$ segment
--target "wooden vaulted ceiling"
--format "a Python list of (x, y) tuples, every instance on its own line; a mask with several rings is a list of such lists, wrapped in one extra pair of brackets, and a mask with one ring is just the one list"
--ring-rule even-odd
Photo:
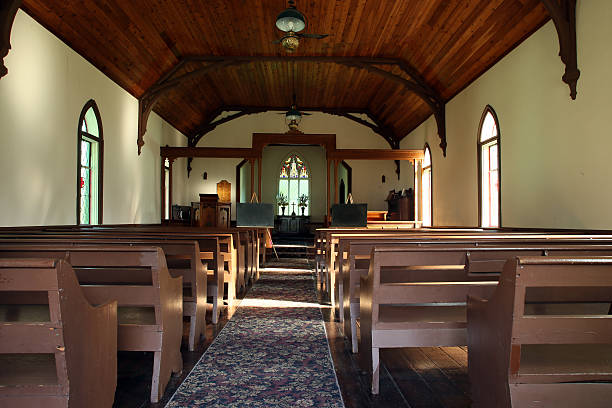
[[(190, 57), (230, 56), (253, 57), (251, 61), (218, 67), (184, 81), (164, 92), (155, 103), (153, 110), (187, 136), (192, 137), (222, 109), (240, 107), (258, 108), (289, 107), (294, 92), (300, 108), (368, 113), (381, 127), (389, 130), (395, 144), (432, 114), (432, 109), (420, 96), (375, 69), (380, 69), (410, 80), (422, 80), (443, 101), (449, 100), (547, 21), (550, 17), (541, 0), (298, 0), (295, 6), (308, 18), (305, 32), (331, 34), (323, 40), (305, 39), (291, 56), (318, 57), (360, 57), (393, 59), (414, 70), (413, 77), (396, 65), (371, 65), (374, 69), (330, 62), (323, 59), (301, 61), (284, 58), (268, 59), (256, 57), (285, 57), (289, 55), (277, 44), (273, 44), (282, 34), (275, 26), (276, 15), (288, 6), (286, 0), (23, 0), (22, 8), (29, 14), (134, 96), (140, 98), (183, 60)], [(193, 71), (212, 63), (204, 61), (192, 61), (183, 64), (177, 74)]]

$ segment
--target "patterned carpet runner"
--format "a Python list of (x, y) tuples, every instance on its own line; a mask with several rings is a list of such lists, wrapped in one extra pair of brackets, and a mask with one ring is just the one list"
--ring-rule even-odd
[(264, 273), (242, 301), (238, 309), (167, 404), (166, 408), (189, 407), (344, 407), (330, 356), (324, 325), (318, 303), (312, 275), (308, 273)]

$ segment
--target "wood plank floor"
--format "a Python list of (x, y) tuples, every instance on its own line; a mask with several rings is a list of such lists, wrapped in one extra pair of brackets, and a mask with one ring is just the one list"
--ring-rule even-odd
[(370, 377), (360, 368), (358, 356), (351, 353), (348, 341), (340, 333), (340, 324), (332, 319), (330, 307), (322, 307), (331, 353), (346, 408), (372, 408), (395, 407), (418, 408), (466, 408), (470, 406), (468, 377), (467, 372), (467, 347), (447, 347), (383, 349), (381, 355), (380, 394), (374, 397), (370, 392)]

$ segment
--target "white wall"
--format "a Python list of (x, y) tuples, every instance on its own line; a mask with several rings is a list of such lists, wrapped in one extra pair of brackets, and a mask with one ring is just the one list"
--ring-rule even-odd
[(578, 95), (575, 101), (570, 100), (568, 86), (560, 80), (565, 68), (558, 55), (559, 46), (553, 22), (548, 23), (447, 104), (448, 157), (443, 159), (439, 147), (435, 123), (432, 117), (404, 140), (402, 147), (421, 146), (427, 140), (432, 147), (434, 180), (434, 221), (436, 225), (476, 225), (478, 221), (478, 201), (476, 144), (479, 121), (486, 105), (490, 104), (495, 110), (499, 119), (501, 139), (501, 166), (502, 222), (504, 226), (523, 227), (612, 229), (612, 190), (609, 185), (612, 174), (610, 162), (611, 138), (610, 117), (612, 110), (612, 78), (609, 73), (612, 62), (612, 47), (608, 44), (612, 34), (612, 2), (605, 0), (578, 1), (577, 10), (577, 32), (578, 64), (581, 74), (578, 84)]
[[(72, 224), (76, 223), (76, 156), (78, 119), (82, 108), (89, 99), (95, 99), (100, 111), (104, 134), (104, 168), (103, 217), (104, 223), (139, 223), (160, 222), (160, 144), (182, 145), (179, 133), (155, 114), (150, 117), (142, 155), (137, 156), (137, 100), (103, 74), (20, 10), (14, 22), (11, 37), (12, 49), (5, 61), (10, 73), (0, 80), (0, 142), (0, 164), (2, 195), (0, 199), (0, 226)], [(181, 186), (177, 186), (177, 195), (184, 195)]]
[[(346, 162), (353, 168), (353, 182), (352, 189), (355, 202), (366, 202), (370, 210), (387, 210), (385, 199), (389, 190), (413, 187), (413, 167), (407, 163), (402, 165), (401, 177), (399, 181), (395, 172), (395, 165), (393, 161), (377, 161), (351, 160)], [(321, 113), (314, 113), (310, 116), (305, 116), (300, 125), (300, 130), (308, 134), (336, 134), (337, 148), (376, 149), (388, 149), (389, 146), (385, 140), (370, 129), (345, 118)], [(274, 111), (242, 117), (219, 126), (201, 140), (198, 146), (217, 147), (251, 147), (252, 133), (283, 133), (287, 130), (283, 116)], [(235, 166), (242, 160), (238, 159), (194, 159), (194, 163), (198, 162), (198, 171), (194, 170), (191, 177), (187, 182), (187, 189), (192, 201), (196, 201), (199, 193), (216, 192), (216, 183), (224, 177), (234, 185), (235, 179)], [(215, 171), (213, 179), (209, 170), (209, 183), (202, 181), (202, 171), (215, 167)], [(262, 179), (262, 186), (273, 181)], [(386, 183), (381, 183), (383, 173), (386, 177)], [(327, 196), (323, 196), (324, 204)], [(326, 169), (322, 170), (326, 175)]]

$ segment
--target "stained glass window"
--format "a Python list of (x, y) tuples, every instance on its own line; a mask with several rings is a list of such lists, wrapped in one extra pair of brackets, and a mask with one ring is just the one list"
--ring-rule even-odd
[[(287, 198), (288, 204), (284, 210), (280, 204), (277, 207), (278, 215), (309, 215), (310, 199), (309, 189), (310, 175), (308, 167), (300, 157), (296, 154), (291, 154), (281, 163), (281, 167), (279, 175), (279, 185), (278, 194)], [(304, 205), (303, 213), (300, 204)]]
[(85, 106), (82, 111), (79, 119), (78, 148), (79, 159), (78, 163), (77, 198), (77, 220), (78, 224), (96, 224), (101, 223), (101, 210), (100, 206), (101, 198), (102, 162), (101, 164), (102, 150), (102, 130), (99, 112), (94, 101), (90, 100)]
[(481, 226), (486, 227), (500, 227), (500, 200), (499, 159), (500, 155), (499, 146), (499, 128), (497, 118), (492, 108), (488, 106), (485, 110), (481, 123), (478, 144), (480, 176), (480, 181), (479, 185), (481, 201), (480, 199), (480, 206)]

